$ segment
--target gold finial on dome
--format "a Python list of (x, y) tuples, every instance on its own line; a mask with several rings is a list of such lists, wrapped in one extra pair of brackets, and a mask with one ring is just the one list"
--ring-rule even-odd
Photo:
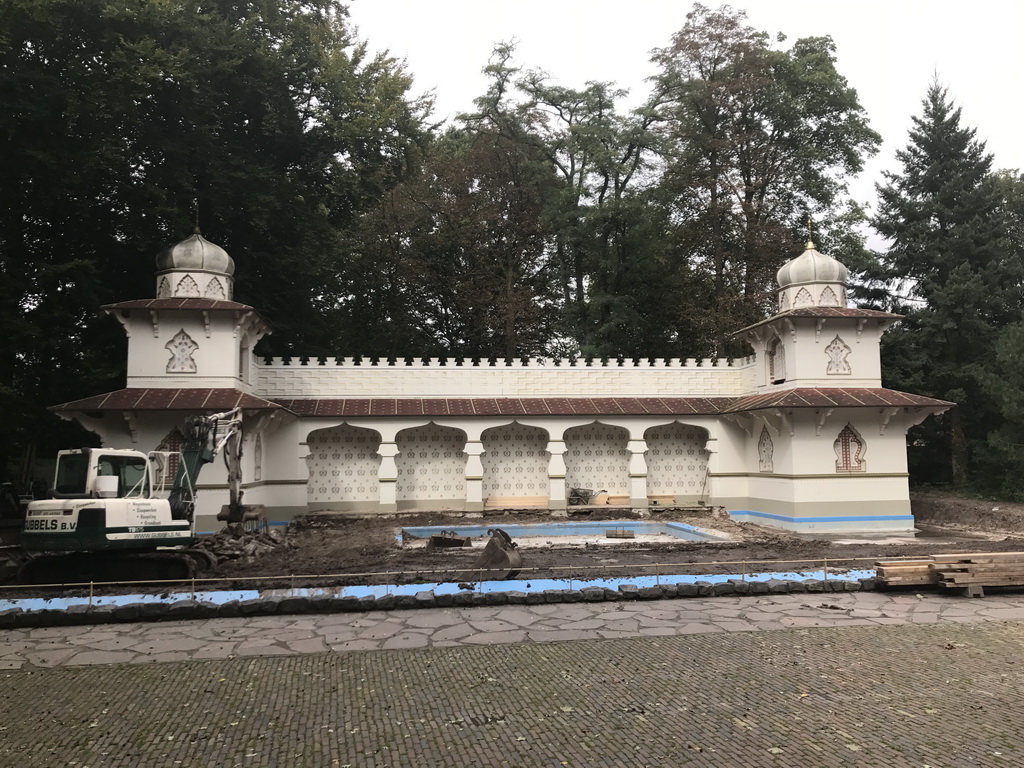
[(815, 244), (812, 239), (812, 223), (809, 215), (807, 221), (807, 226), (808, 238), (806, 244), (806, 250), (812, 250), (816, 249)]

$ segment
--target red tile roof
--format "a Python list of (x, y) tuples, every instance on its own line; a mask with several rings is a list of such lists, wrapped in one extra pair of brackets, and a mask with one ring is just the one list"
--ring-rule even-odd
[(158, 298), (154, 299), (144, 299), (127, 301), (105, 305), (101, 308), (108, 310), (133, 309), (158, 310), (174, 309), (191, 310), (228, 311), (250, 311), (254, 309), (250, 306), (232, 301), (203, 298)]
[(299, 416), (333, 418), (411, 416), (526, 416), (677, 415), (682, 416), (745, 412), (773, 408), (868, 407), (925, 407), (946, 409), (954, 403), (882, 388), (802, 388), (778, 390), (744, 397), (604, 398), (311, 398), (267, 400), (232, 389), (154, 389), (130, 388), (54, 406), (55, 411), (150, 410), (224, 410), (236, 407), (247, 409), (286, 409)]
[(53, 411), (78, 411), (136, 410), (141, 411), (164, 410), (226, 410), (238, 407), (250, 410), (272, 409), (277, 410), (282, 407), (272, 402), (234, 389), (219, 388), (193, 389), (128, 388), (54, 406)]
[(893, 407), (928, 407), (945, 409), (956, 404), (945, 401), (883, 388), (795, 388), (775, 391), (739, 398), (720, 412), (725, 413), (744, 412), (774, 408)]
[(810, 306), (785, 310), (775, 315), (741, 329), (730, 335), (735, 336), (768, 323), (787, 318), (859, 318), (863, 319), (894, 320), (902, 319), (903, 315), (876, 310), (844, 307), (832, 307)]

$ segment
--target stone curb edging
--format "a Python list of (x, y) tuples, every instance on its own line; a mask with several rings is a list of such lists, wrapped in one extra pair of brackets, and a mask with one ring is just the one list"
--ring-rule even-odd
[(93, 606), (77, 605), (64, 610), (46, 609), (26, 611), (19, 607), (0, 611), (0, 629), (12, 629), (59, 626), (277, 615), (318, 614), (424, 608), (515, 605), (665, 599), (741, 595), (848, 592), (877, 589), (876, 578), (858, 580), (832, 579), (746, 581), (732, 580), (715, 583), (704, 581), (643, 587), (624, 583), (616, 590), (599, 587), (531, 592), (463, 592), (438, 595), (429, 590), (411, 595), (394, 595), (354, 597), (324, 596), (271, 596), (242, 601), (236, 600), (218, 604), (184, 599), (173, 603), (141, 603)]

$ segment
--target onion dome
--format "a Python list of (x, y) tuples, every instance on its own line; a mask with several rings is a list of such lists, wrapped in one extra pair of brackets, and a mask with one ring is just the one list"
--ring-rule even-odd
[(785, 263), (776, 274), (779, 287), (779, 311), (785, 311), (792, 308), (815, 306), (845, 307), (847, 302), (845, 284), (849, 275), (848, 270), (842, 263), (832, 257), (819, 252), (812, 241), (808, 240), (805, 251), (799, 256)]
[(223, 248), (205, 239), (197, 229), (194, 234), (182, 241), (162, 250), (156, 257), (157, 272), (174, 271), (196, 271), (217, 273), (231, 276), (234, 271), (234, 261)]
[(157, 287), (156, 294), (158, 298), (200, 298), (218, 300), (231, 300), (233, 291), (233, 275), (235, 267), (233, 260), (223, 248), (205, 239), (200, 233), (197, 227), (191, 236), (180, 242), (163, 249), (156, 257), (157, 275)]
[(848, 270), (844, 265), (834, 258), (821, 253), (816, 248), (814, 243), (809, 240), (806, 246), (806, 250), (798, 257), (789, 261), (780, 268), (777, 274), (777, 283), (781, 289), (796, 285), (802, 285), (812, 283), (845, 283), (848, 277)]

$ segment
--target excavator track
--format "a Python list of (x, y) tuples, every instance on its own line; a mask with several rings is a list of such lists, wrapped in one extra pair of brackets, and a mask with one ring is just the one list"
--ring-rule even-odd
[(200, 550), (176, 550), (170, 551), (128, 553), (72, 553), (35, 556), (22, 566), (17, 578), (20, 584), (74, 584), (94, 582), (140, 582), (185, 581), (208, 569), (212, 565), (210, 555)]

